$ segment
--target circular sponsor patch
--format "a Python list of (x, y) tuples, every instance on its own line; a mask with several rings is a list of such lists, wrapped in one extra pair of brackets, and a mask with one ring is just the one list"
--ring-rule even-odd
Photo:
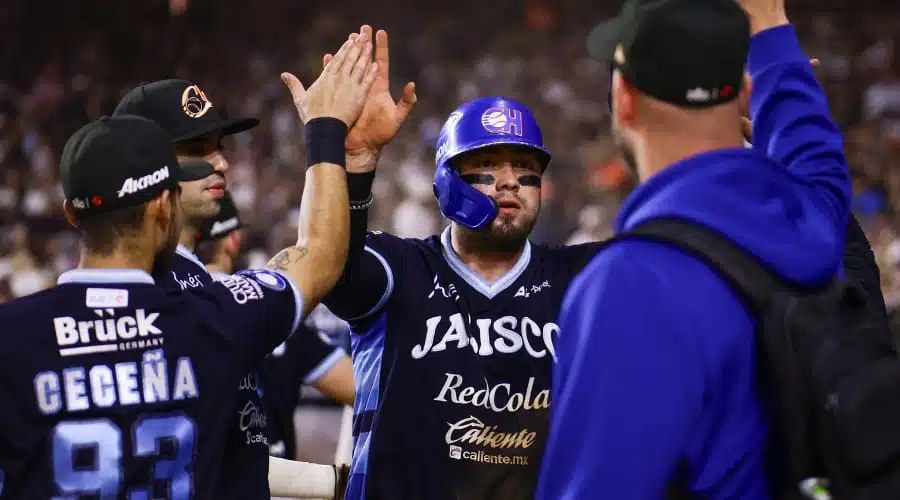
[(288, 285), (284, 277), (274, 272), (266, 270), (254, 270), (252, 273), (252, 277), (259, 283), (267, 288), (277, 291), (283, 291)]

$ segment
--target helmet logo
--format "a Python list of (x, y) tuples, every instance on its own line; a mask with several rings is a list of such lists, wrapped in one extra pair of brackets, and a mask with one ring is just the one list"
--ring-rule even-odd
[(523, 136), (523, 122), (521, 110), (498, 107), (493, 107), (485, 110), (481, 117), (481, 122), (482, 126), (488, 133), (495, 134), (502, 134), (519, 136)]

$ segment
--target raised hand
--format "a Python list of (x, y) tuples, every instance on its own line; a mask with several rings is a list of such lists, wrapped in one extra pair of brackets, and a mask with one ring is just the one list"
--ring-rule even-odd
[(737, 0), (747, 13), (750, 21), (751, 29), (752, 33), (755, 34), (770, 28), (782, 25), (789, 24), (785, 8), (785, 0)]
[[(389, 70), (389, 43), (387, 31), (379, 30), (375, 34), (375, 62), (377, 69), (374, 82), (370, 90), (359, 118), (349, 132), (345, 144), (348, 155), (367, 151), (376, 155), (384, 145), (392, 140), (416, 103), (415, 85), (413, 81), (406, 84), (399, 100), (395, 102), (390, 93)], [(368, 25), (363, 25), (358, 36), (371, 38), (373, 29)], [(337, 56), (326, 54), (323, 61), (326, 69), (336, 62)]]
[(281, 78), (290, 91), (299, 115), (304, 122), (319, 117), (332, 117), (341, 120), (349, 127), (353, 127), (359, 117), (376, 77), (378, 70), (378, 64), (371, 61), (372, 44), (371, 37), (364, 34), (353, 34), (343, 45), (310, 88), (306, 89), (295, 75), (286, 72), (281, 74)]

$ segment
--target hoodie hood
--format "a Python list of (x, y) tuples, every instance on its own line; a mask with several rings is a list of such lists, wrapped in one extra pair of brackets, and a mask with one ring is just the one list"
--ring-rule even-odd
[(766, 264), (787, 281), (804, 285), (816, 285), (838, 275), (842, 256), (843, 234), (835, 236), (833, 221), (827, 216), (830, 212), (813, 184), (798, 177), (772, 160), (753, 150), (734, 148), (703, 153), (681, 161), (659, 172), (634, 190), (623, 204), (617, 222), (617, 232), (624, 232), (649, 219), (665, 217), (686, 219), (720, 232)]

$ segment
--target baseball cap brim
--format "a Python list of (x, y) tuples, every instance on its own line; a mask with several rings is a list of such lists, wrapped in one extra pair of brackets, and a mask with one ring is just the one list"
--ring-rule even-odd
[(615, 48), (619, 39), (619, 33), (621, 21), (619, 16), (596, 25), (589, 33), (586, 42), (589, 55), (600, 60), (608, 62), (610, 76), (607, 91), (607, 104), (609, 109), (612, 110), (612, 74), (615, 68), (614, 61)]
[(216, 171), (214, 166), (208, 162), (201, 160), (188, 160), (184, 162), (180, 162), (180, 170), (179, 181), (184, 182), (197, 180), (205, 178), (212, 174)]
[(612, 61), (613, 56), (618, 39), (619, 28), (621, 19), (617, 17), (603, 22), (595, 26), (589, 33), (587, 39), (587, 49), (590, 56), (603, 60)]
[(179, 142), (198, 138), (217, 131), (221, 131), (222, 135), (226, 136), (235, 134), (246, 131), (259, 125), (260, 121), (256, 118), (242, 117), (243, 118), (224, 119), (210, 123), (205, 126), (196, 129), (187, 134), (174, 138), (172, 142)]

